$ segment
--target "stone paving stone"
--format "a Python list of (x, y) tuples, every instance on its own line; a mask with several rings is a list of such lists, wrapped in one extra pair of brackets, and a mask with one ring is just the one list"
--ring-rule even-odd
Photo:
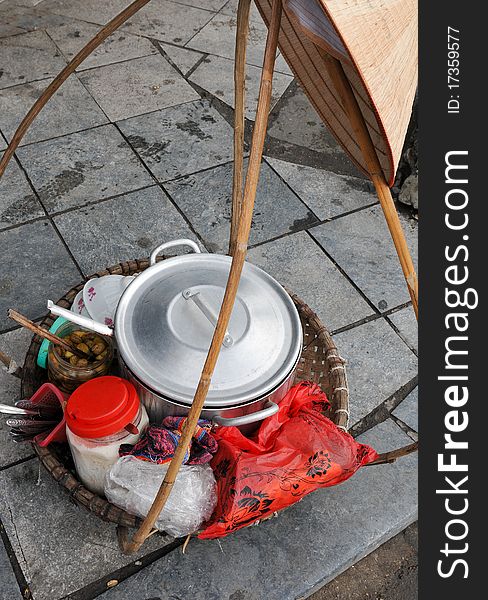
[[(11, 159), (7, 168), (3, 176), (0, 180), (0, 230), (35, 218), (44, 216), (44, 210), (32, 191), (25, 177), (15, 159)], [(0, 152), (0, 159), (4, 153)]]
[(329, 330), (338, 329), (372, 314), (372, 310), (350, 283), (324, 254), (306, 232), (297, 233), (259, 246), (250, 250), (248, 254), (248, 260), (262, 268), (273, 276), (282, 284), (302, 298), (318, 315)]
[(150, 538), (139, 553), (128, 557), (121, 554), (116, 540), (115, 525), (106, 523), (72, 502), (67, 494), (40, 465), (36, 459), (23, 464), (12, 467), (0, 473), (0, 515), (9, 538), (33, 595), (36, 600), (57, 600), (132, 562), (138, 558), (167, 544), (171, 538), (155, 535)]
[(232, 128), (205, 99), (126, 120), (118, 123), (119, 127), (130, 143), (155, 176), (162, 182), (223, 163), (232, 158), (233, 138)]
[(371, 204), (378, 201), (368, 180), (348, 176), (339, 175), (327, 170), (316, 169), (308, 166), (296, 164), (272, 158), (266, 158), (268, 162), (317, 216), (321, 220), (326, 220), (339, 215)]
[(67, 64), (56, 46), (44, 31), (33, 31), (0, 40), (0, 54), (2, 58), (2, 65), (0, 81), (0, 88), (4, 88), (18, 84), (41, 79), (55, 75)]
[[(209, 251), (227, 252), (229, 235), (232, 185), (232, 162), (222, 166), (166, 183), (165, 187), (179, 207), (188, 218), (203, 240)], [(267, 164), (262, 163), (249, 244), (259, 243), (288, 232), (304, 228), (313, 223), (315, 218), (293, 193), (289, 190)]]
[(68, 18), (61, 15), (56, 15), (46, 11), (42, 5), (32, 7), (10, 2), (11, 1), (7, 0), (0, 4), (0, 38), (19, 33), (24, 33), (28, 31), (41, 30), (47, 27), (52, 27), (66, 23)]
[[(81, 71), (92, 68), (158, 53), (156, 49), (148, 39), (128, 34), (118, 30), (112, 35), (80, 65), (77, 71)], [(67, 60), (71, 60), (80, 49), (99, 32), (100, 26), (78, 21), (71, 21), (66, 24), (48, 29), (48, 33), (61, 51)]]
[[(72, 75), (53, 96), (39, 114), (23, 139), (21, 145), (51, 138), (94, 127), (108, 122), (108, 119), (74, 74)], [(5, 89), (0, 91), (0, 128), (7, 138), (11, 139), (21, 121), (32, 105), (52, 80), (48, 79), (29, 83)]]
[[(264, 522), (258, 526), (243, 529), (220, 540), (205, 541), (191, 540), (185, 555), (176, 550), (100, 596), (100, 600), (132, 600), (136, 598), (190, 598), (197, 600), (245, 599), (250, 600), (293, 600), (307, 597), (315, 589), (322, 586), (414, 521), (416, 517), (417, 492), (416, 455), (403, 458), (394, 464), (363, 468), (344, 484), (314, 492), (293, 506), (280, 513), (278, 517)], [(392, 449), (412, 442), (395, 424), (387, 422), (368, 432), (367, 441), (379, 448)]]
[(160, 46), (170, 59), (184, 75), (202, 58), (203, 54), (199, 52), (176, 46), (173, 46), (169, 44), (159, 43)]
[(172, 2), (168, 0), (151, 0), (151, 2), (143, 8), (122, 27), (133, 33), (167, 42), (184, 45), (212, 18), (213, 13), (206, 10)]
[(112, 122), (198, 99), (198, 95), (177, 71), (161, 55), (144, 57), (124, 62), (104, 66), (85, 71), (80, 74), (80, 79)]
[[(229, 15), (237, 18), (238, 0), (229, 0), (221, 10), (221, 14)], [(250, 22), (257, 25), (265, 26), (264, 22), (254, 2), (251, 3), (250, 18)]]
[(111, 124), (97, 128), (24, 147), (18, 151), (18, 155), (43, 203), (51, 213), (83, 205), (87, 203), (151, 185), (154, 181), (115, 127)]
[(418, 431), (419, 426), (418, 423), (418, 386), (408, 395), (392, 413), (395, 416), (406, 424), (415, 431)]
[[(25, 355), (32, 339), (32, 333), (25, 329), (21, 328), (0, 335), (0, 350), (12, 359), (16, 361), (17, 365), (22, 366), (24, 361)], [(4, 414), (0, 418), (0, 469), (17, 461), (32, 455), (34, 455), (30, 444), (19, 444), (12, 442), (9, 433), (9, 428), (6, 426)], [(20, 379), (7, 372), (0, 363), (0, 403), (7, 404), (11, 404), (20, 399), (20, 392), (21, 390)], [(13, 321), (10, 321), (9, 325), (14, 325)]]
[[(206, 57), (190, 76), (190, 80), (220, 99), (230, 106), (234, 106), (233, 60), (214, 56)], [(246, 98), (245, 117), (254, 121), (259, 91), (261, 69), (248, 64), (246, 72)], [(271, 107), (275, 105), (292, 81), (292, 76), (276, 72), (273, 79)]]
[(42, 7), (47, 11), (56, 14), (86, 21), (102, 25), (106, 24), (110, 20), (130, 4), (133, 0), (103, 0), (103, 3), (98, 0), (45, 0)]
[(5, 548), (2, 541), (0, 539), (0, 600), (21, 600), (23, 597), (20, 591), (15, 575), (13, 571)]
[(388, 318), (397, 328), (402, 338), (406, 341), (408, 345), (418, 351), (418, 325), (413, 308), (409, 306), (389, 315)]
[[(383, 311), (402, 304), (410, 300), (401, 267), (381, 208), (376, 206), (337, 219), (313, 229), (312, 234), (322, 246), (343, 269), (378, 308)], [(400, 213), (400, 219), (415, 264), (417, 256), (417, 223)]]
[[(211, 21), (196, 34), (187, 45), (188, 47), (218, 56), (234, 60), (235, 51), (236, 19), (232, 16), (218, 13), (214, 16)], [(246, 53), (246, 60), (247, 64), (261, 67), (263, 63), (264, 50), (267, 34), (267, 29), (264, 23), (260, 24), (250, 22), (247, 48)]]
[(179, 3), (190, 6), (196, 7), (214, 12), (216, 12), (223, 8), (226, 4), (226, 0), (178, 0)]
[(80, 280), (80, 275), (63, 244), (48, 221), (39, 221), (0, 233), (0, 254), (2, 261), (0, 272), (0, 330), (12, 327), (13, 322), (7, 318), (7, 310), (12, 307), (30, 318), (38, 318), (47, 312), (46, 305), (48, 298), (58, 298)]
[(403, 385), (415, 376), (417, 369), (417, 358), (390, 326), (384, 319), (378, 319), (358, 326), (334, 336), (340, 354), (346, 360), (348, 380), (350, 395), (350, 427), (356, 423)]
[(55, 222), (74, 255), (86, 275), (121, 261), (148, 256), (152, 250), (162, 242), (180, 238), (196, 238), (189, 227), (167, 197), (157, 185), (149, 188), (128, 194), (93, 206), (67, 213), (55, 218)]

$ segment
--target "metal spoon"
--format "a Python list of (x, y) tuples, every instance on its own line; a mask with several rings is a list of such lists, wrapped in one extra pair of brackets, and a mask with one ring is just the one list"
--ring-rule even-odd
[(19, 415), (37, 415), (40, 413), (36, 410), (30, 410), (18, 407), (0, 403), (0, 413), (4, 414)]

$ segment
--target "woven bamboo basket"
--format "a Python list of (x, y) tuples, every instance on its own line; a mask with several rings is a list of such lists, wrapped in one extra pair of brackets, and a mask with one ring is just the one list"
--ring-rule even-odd
[[(326, 393), (331, 403), (331, 408), (327, 415), (339, 427), (346, 429), (348, 417), (348, 392), (344, 361), (340, 356), (327, 329), (310, 307), (295, 295), (290, 293), (299, 313), (303, 330), (303, 350), (296, 374), (296, 380), (310, 380), (318, 384)], [(75, 503), (84, 507), (99, 518), (125, 527), (134, 528), (140, 526), (140, 519), (115, 506), (103, 498), (89, 491), (77, 478), (69, 450), (67, 445), (55, 444), (42, 448), (34, 444), (34, 448), (40, 461), (55, 480), (71, 497)], [(39, 336), (34, 335), (27, 353), (22, 374), (22, 389), (23, 397), (30, 397), (46, 379), (47, 371), (37, 366), (37, 356), (42, 340)], [(110, 274), (133, 275), (149, 267), (149, 261), (145, 259), (125, 262), (110, 267), (91, 276), (98, 277)], [(78, 291), (82, 289), (85, 282), (81, 282), (66, 293), (56, 304), (69, 309)], [(56, 318), (50, 315), (41, 322), (42, 327), (49, 328)]]

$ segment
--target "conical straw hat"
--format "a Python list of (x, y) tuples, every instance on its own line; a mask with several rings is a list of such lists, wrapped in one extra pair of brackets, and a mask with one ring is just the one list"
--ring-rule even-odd
[[(323, 121), (362, 171), (367, 172), (366, 165), (353, 130), (345, 113), (317, 45), (340, 60), (355, 93), (375, 147), (386, 181), (392, 186), (406, 134), (417, 84), (417, 0), (283, 0), (283, 12), (279, 43), (282, 53)], [(271, 15), (272, 0), (254, 0), (267, 24)]]

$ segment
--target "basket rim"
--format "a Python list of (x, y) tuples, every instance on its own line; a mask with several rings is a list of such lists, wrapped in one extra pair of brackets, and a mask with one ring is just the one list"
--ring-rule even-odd
[[(338, 426), (346, 432), (349, 406), (347, 378), (345, 368), (345, 361), (341, 358), (328, 330), (313, 310), (297, 295), (285, 288), (297, 307), (301, 320), (305, 320), (313, 330), (315, 335), (302, 351), (302, 355), (312, 344), (326, 348), (323, 358), (331, 384), (334, 410), (329, 418)], [(82, 506), (103, 520), (125, 527), (136, 528), (141, 523), (141, 519), (117, 507), (105, 499), (88, 490), (65, 465), (60, 459), (55, 450), (49, 447), (41, 448), (36, 444), (32, 444), (37, 457), (58, 484), (66, 490), (75, 503)], [(149, 259), (139, 259), (119, 263), (95, 273), (73, 287), (60, 298), (57, 304), (69, 309), (75, 297), (89, 279), (111, 274), (133, 274), (149, 267)], [(21, 386), (23, 395), (32, 395), (38, 385), (39, 376), (42, 372), (36, 363), (38, 350), (42, 339), (34, 335), (27, 351), (22, 374)], [(48, 313), (41, 321), (41, 326), (49, 328), (56, 318)]]

